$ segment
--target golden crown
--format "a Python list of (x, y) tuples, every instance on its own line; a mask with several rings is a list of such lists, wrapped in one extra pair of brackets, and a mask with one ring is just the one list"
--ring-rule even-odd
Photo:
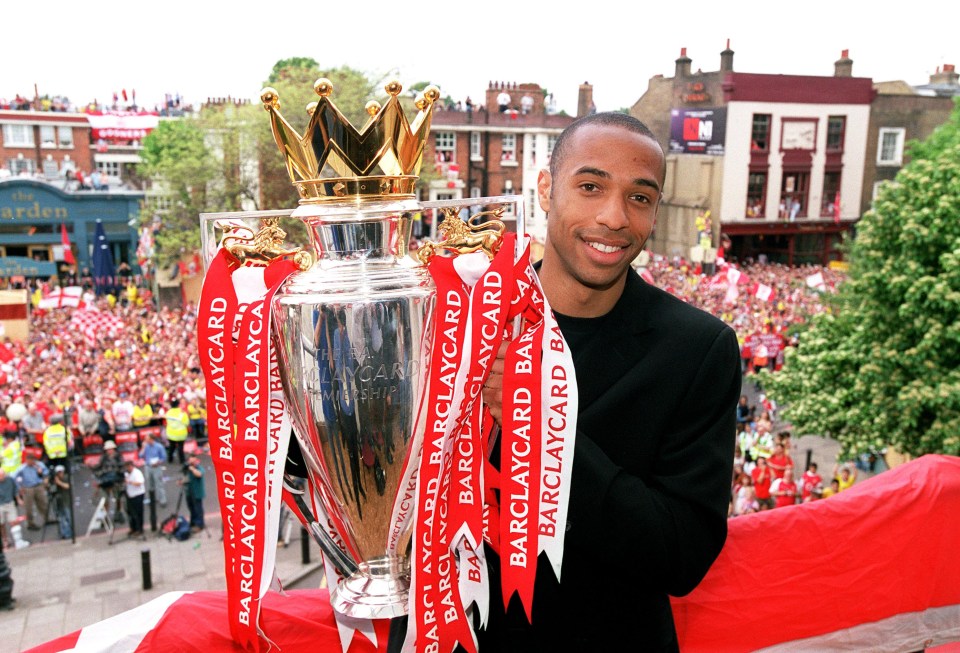
[(403, 88), (399, 82), (391, 81), (384, 87), (389, 97), (384, 105), (372, 100), (364, 106), (369, 118), (361, 129), (357, 130), (330, 99), (333, 89), (331, 81), (322, 77), (314, 83), (314, 90), (321, 99), (306, 106), (310, 119), (303, 137), (280, 115), (280, 99), (276, 90), (268, 87), (261, 90), (261, 100), (269, 114), (274, 137), (284, 157), (289, 176), (297, 188), (303, 202), (313, 202), (350, 197), (365, 199), (379, 199), (412, 196), (421, 166), (423, 151), (429, 133), (433, 105), (440, 96), (437, 86), (428, 86), (416, 100), (415, 105), (419, 111), (412, 124), (408, 122), (398, 98)]

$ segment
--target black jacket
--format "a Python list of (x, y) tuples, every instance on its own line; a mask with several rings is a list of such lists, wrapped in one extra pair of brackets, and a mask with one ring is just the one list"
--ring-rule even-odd
[[(699, 583), (720, 551), (725, 539), (735, 433), (735, 410), (740, 391), (739, 349), (734, 331), (719, 320), (642, 281), (630, 271), (621, 299), (587, 340), (568, 333), (576, 370), (580, 406), (561, 584), (557, 583), (544, 555), (539, 560), (531, 627), (516, 596), (505, 615), (502, 607), (498, 557), (488, 553), (491, 579), (491, 616), (488, 630), (478, 632), (481, 652), (504, 651), (577, 650), (677, 651), (677, 642), (668, 595), (685, 595)], [(575, 330), (578, 321), (562, 320), (560, 329)]]

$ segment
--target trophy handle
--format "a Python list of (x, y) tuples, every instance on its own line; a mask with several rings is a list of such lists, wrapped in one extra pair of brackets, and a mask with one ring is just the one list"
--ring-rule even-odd
[(293, 498), (315, 540), (327, 558), (336, 568), (342, 576), (349, 577), (357, 571), (358, 567), (348, 554), (342, 551), (325, 529), (317, 521), (303, 498), (303, 491), (294, 487), (290, 476), (285, 474), (283, 487)]

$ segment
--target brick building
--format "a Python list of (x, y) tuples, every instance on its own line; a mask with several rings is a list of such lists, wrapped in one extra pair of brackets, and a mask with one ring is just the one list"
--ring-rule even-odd
[(138, 218), (143, 194), (117, 190), (105, 191), (79, 190), (66, 174), (81, 171), (88, 177), (93, 170), (100, 169), (109, 185), (118, 186), (121, 181), (106, 176), (120, 171), (120, 166), (104, 165), (95, 157), (106, 154), (106, 162), (111, 161), (109, 148), (101, 141), (99, 154), (94, 143), (111, 132), (103, 131), (98, 135), (92, 128), (89, 114), (57, 111), (1, 110), (0, 115), (0, 279), (37, 277), (45, 279), (65, 272), (61, 233), (65, 229), (78, 264), (77, 270), (90, 266), (96, 221), (103, 222), (115, 261), (129, 261), (135, 268), (136, 232), (129, 224)]
[[(539, 171), (547, 166), (557, 136), (576, 118), (554, 112), (552, 98), (538, 84), (526, 83), (489, 82), (483, 103), (469, 104), (461, 111), (444, 110), (434, 113), (431, 134), (425, 153), (425, 170), (428, 162), (435, 162), (426, 199), (454, 199), (515, 194), (523, 197), (528, 233), (542, 241), (545, 236), (545, 215), (536, 200), (536, 184)], [(580, 86), (579, 110), (586, 112), (592, 107), (592, 87), (586, 83)]]
[[(956, 74), (949, 65), (926, 86), (914, 89), (901, 82), (874, 85), (872, 79), (853, 77), (853, 63), (846, 50), (834, 64), (834, 76), (779, 75), (735, 73), (730, 42), (720, 55), (720, 70), (691, 72), (692, 61), (682, 49), (672, 78), (652, 77), (646, 93), (633, 106), (630, 113), (649, 125), (667, 155), (667, 178), (657, 227), (650, 241), (650, 250), (666, 255), (707, 256), (723, 242), (728, 256), (741, 259), (760, 256), (790, 264), (808, 262), (824, 263), (840, 258), (839, 242), (871, 204), (876, 184), (893, 178), (903, 161), (903, 143), (911, 138), (924, 138), (948, 117), (951, 105), (946, 96), (956, 85)], [(697, 218), (709, 212), (713, 224), (704, 251), (694, 247), (705, 241), (696, 226)]]
[(63, 181), (67, 170), (90, 172), (93, 167), (89, 122), (84, 114), (46, 111), (18, 110), (0, 110), (0, 168), (2, 176), (39, 175), (46, 179)]
[(902, 81), (875, 83), (876, 97), (872, 105), (865, 160), (864, 184), (861, 205), (862, 210), (868, 209), (876, 195), (879, 184), (892, 180), (909, 159), (905, 146), (911, 140), (922, 140), (931, 134), (936, 127), (947, 121), (954, 105), (952, 97), (960, 96), (960, 84), (953, 65), (947, 65), (930, 77), (930, 84), (913, 87)]

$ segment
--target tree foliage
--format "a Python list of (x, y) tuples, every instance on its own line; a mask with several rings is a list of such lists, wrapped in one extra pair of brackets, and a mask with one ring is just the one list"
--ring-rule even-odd
[(798, 349), (788, 353), (782, 372), (760, 375), (768, 394), (785, 406), (785, 415), (800, 433), (825, 434), (838, 439), (847, 454), (890, 446), (913, 455), (936, 453), (960, 454), (960, 103), (948, 121), (923, 143), (912, 144), (910, 162), (900, 171), (894, 183), (883, 184), (872, 210), (861, 219), (850, 252), (850, 274), (833, 301), (833, 311), (816, 317), (802, 335)]
[[(173, 204), (159, 215), (162, 226), (156, 233), (155, 265), (164, 268), (185, 253), (191, 254), (199, 248), (200, 240), (198, 215), (205, 212), (237, 211), (243, 209), (288, 209), (297, 206), (298, 196), (288, 176), (284, 161), (272, 134), (269, 119), (262, 106), (258, 103), (243, 105), (231, 104), (206, 106), (198, 113), (179, 120), (163, 121), (144, 141), (140, 173), (166, 192)], [(342, 113), (359, 128), (366, 122), (365, 104), (372, 99), (387, 100), (382, 81), (373, 81), (363, 72), (347, 67), (324, 69), (310, 57), (291, 57), (277, 62), (263, 86), (272, 85), (278, 93), (284, 118), (302, 135), (310, 119), (305, 107), (318, 99), (312, 87), (318, 78), (326, 77), (334, 84), (332, 98)], [(410, 118), (415, 112), (412, 93), (404, 93), (401, 99)], [(307, 235), (290, 232), (290, 242), (303, 242)], [(143, 219), (149, 224), (154, 218), (154, 210), (144, 211)], [(426, 178), (432, 173), (424, 166)], [(252, 85), (251, 92), (260, 90)]]
[(267, 82), (272, 85), (277, 83), (295, 74), (300, 70), (306, 70), (313, 71), (319, 69), (319, 65), (317, 61), (310, 57), (292, 57), (280, 60), (274, 65)]
[[(144, 177), (152, 179), (156, 185), (164, 190), (170, 202), (162, 214), (157, 214), (162, 226), (155, 232), (155, 264), (162, 268), (177, 260), (182, 252), (196, 251), (200, 244), (198, 217), (208, 206), (207, 187), (215, 175), (214, 157), (205, 143), (203, 130), (197, 122), (185, 119), (163, 121), (144, 139), (139, 170)], [(153, 221), (153, 211), (145, 211), (144, 220)]]

